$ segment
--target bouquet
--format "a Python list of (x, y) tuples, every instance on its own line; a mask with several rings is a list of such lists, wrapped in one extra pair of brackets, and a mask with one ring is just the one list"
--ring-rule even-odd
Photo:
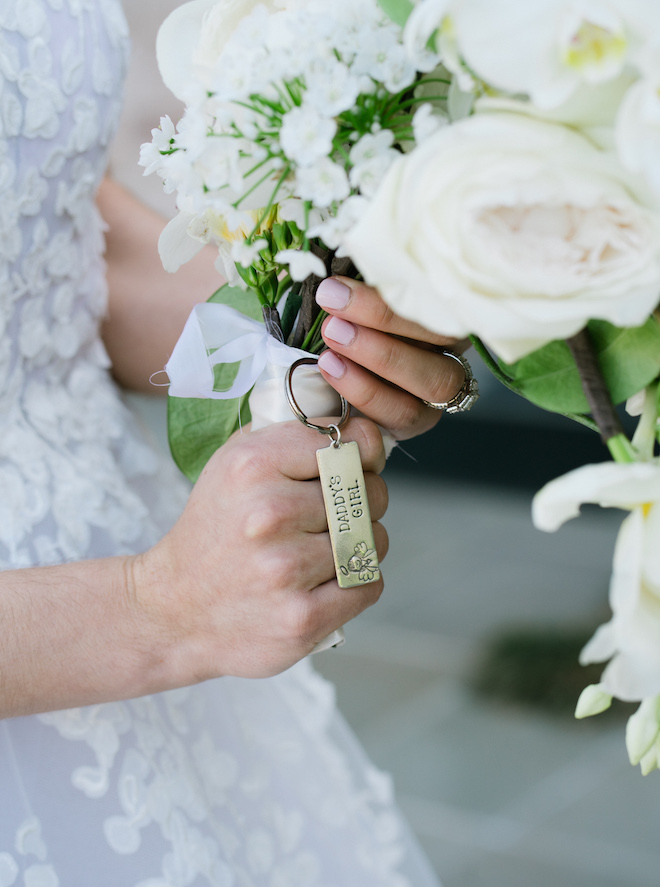
[[(175, 10), (160, 30), (157, 56), (165, 82), (186, 106), (177, 127), (166, 117), (142, 150), (141, 163), (177, 195), (178, 214), (164, 229), (159, 246), (165, 267), (173, 271), (209, 242), (218, 249), (218, 268), (229, 281), (202, 310), (224, 312), (212, 334), (210, 314), (193, 324), (198, 350), (167, 366), (172, 383), (171, 432), (175, 454), (192, 476), (217, 444), (247, 418), (262, 376), (322, 347), (313, 289), (329, 273), (359, 276), (378, 289), (395, 312), (443, 335), (469, 338), (489, 368), (503, 383), (539, 406), (565, 415), (599, 432), (613, 460), (580, 468), (548, 484), (534, 499), (533, 518), (538, 528), (555, 530), (587, 501), (627, 512), (617, 541), (610, 594), (612, 616), (582, 651), (582, 663), (607, 662), (600, 683), (586, 688), (578, 701), (577, 717), (596, 714), (617, 698), (641, 703), (627, 725), (629, 759), (647, 773), (660, 766), (660, 463), (655, 450), (659, 427), (660, 329), (656, 315), (660, 292), (660, 8), (653, 0), (420, 0), (266, 0), (194, 0)], [(624, 433), (616, 406), (624, 403), (639, 420), (632, 440)]]

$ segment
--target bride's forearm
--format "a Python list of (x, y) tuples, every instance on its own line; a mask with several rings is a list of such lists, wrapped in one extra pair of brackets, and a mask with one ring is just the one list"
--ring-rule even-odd
[(0, 572), (0, 717), (7, 717), (133, 697), (164, 688), (167, 683), (152, 621), (137, 603), (133, 578), (136, 557), (117, 557), (49, 567), (31, 568)]
[(150, 386), (149, 377), (162, 368), (168, 359), (193, 306), (206, 300), (224, 281), (214, 266), (216, 253), (210, 246), (173, 274), (164, 271), (158, 252), (158, 241), (166, 221), (111, 179), (105, 179), (99, 191), (97, 203), (108, 228), (106, 236), (106, 255), (108, 266), (109, 304), (108, 315), (102, 327), (103, 338), (111, 358), (115, 377), (125, 388), (163, 394), (167, 389)]

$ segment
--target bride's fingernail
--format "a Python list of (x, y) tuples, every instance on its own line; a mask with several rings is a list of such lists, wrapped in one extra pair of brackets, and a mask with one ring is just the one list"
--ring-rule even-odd
[(348, 304), (350, 296), (350, 288), (333, 278), (325, 278), (319, 285), (316, 292), (316, 300), (319, 305), (324, 308), (339, 310), (344, 309)]
[(356, 329), (354, 325), (340, 318), (332, 316), (327, 323), (323, 331), (324, 338), (328, 338), (339, 344), (346, 346), (351, 344), (354, 340), (356, 336)]
[(319, 356), (318, 363), (319, 367), (323, 369), (327, 374), (337, 379), (342, 378), (346, 371), (346, 366), (343, 360), (332, 351), (326, 350)]

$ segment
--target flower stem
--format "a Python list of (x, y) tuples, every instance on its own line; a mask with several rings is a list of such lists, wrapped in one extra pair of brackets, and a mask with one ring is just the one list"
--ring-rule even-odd
[[(302, 348), (313, 328), (318, 315), (321, 309), (317, 304), (314, 297), (320, 278), (311, 275), (303, 281), (301, 289), (302, 301), (298, 319), (291, 342), (293, 347)], [(312, 253), (322, 259), (328, 271), (331, 258), (330, 253), (321, 247), (314, 241), (308, 242), (309, 248)]]
[(625, 434), (622, 433), (611, 437), (605, 442), (614, 461), (620, 463), (633, 463), (637, 461), (635, 450)]
[(590, 411), (598, 428), (602, 440), (607, 446), (611, 438), (625, 437), (621, 423), (615, 409), (601, 370), (589, 331), (585, 328), (572, 337), (566, 340), (575, 361)]
[(324, 319), (329, 315), (324, 311), (320, 311), (315, 320), (309, 332), (303, 342), (301, 348), (306, 351), (314, 351), (315, 347), (314, 338)]

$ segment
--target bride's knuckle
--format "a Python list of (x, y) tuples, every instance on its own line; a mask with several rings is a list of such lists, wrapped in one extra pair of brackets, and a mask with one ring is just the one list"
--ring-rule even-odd
[(249, 539), (262, 540), (274, 539), (280, 535), (284, 527), (288, 526), (291, 511), (289, 503), (277, 497), (263, 497), (255, 505), (246, 519), (245, 534)]
[(271, 589), (286, 590), (296, 585), (296, 581), (299, 574), (297, 559), (288, 549), (278, 546), (261, 557), (259, 566), (262, 579)]

